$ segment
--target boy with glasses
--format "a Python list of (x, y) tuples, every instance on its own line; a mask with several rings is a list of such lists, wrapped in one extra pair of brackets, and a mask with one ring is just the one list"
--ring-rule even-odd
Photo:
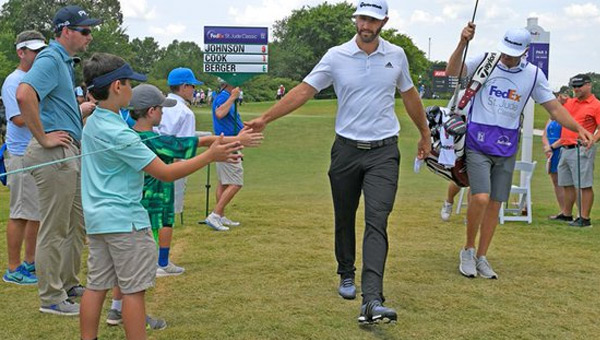
[[(169, 73), (167, 81), (171, 91), (167, 97), (176, 100), (176, 105), (172, 107), (164, 107), (163, 114), (159, 126), (154, 130), (163, 135), (170, 135), (178, 137), (195, 137), (196, 125), (195, 116), (193, 112), (189, 107), (193, 100), (195, 86), (204, 83), (196, 79), (192, 70), (188, 68), (179, 67), (174, 69)], [(158, 265), (157, 275), (161, 276), (166, 275), (178, 275), (184, 272), (185, 269), (176, 265), (169, 260), (169, 255), (172, 238), (172, 228), (162, 228), (159, 234), (160, 253)], [(182, 213), (185, 188), (187, 179), (184, 178), (174, 182), (174, 209), (175, 213)]]

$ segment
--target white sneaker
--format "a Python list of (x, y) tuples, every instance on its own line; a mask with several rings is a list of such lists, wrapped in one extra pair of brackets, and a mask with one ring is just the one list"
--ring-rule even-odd
[(441, 214), (441, 219), (444, 221), (449, 221), (450, 218), (452, 213), (453, 207), (453, 203), (449, 203), (446, 201), (444, 201), (440, 214)]
[(156, 277), (173, 276), (181, 275), (185, 270), (183, 267), (179, 267), (177, 266), (173, 263), (169, 261), (168, 265), (164, 267), (160, 266), (157, 267)]
[(206, 218), (205, 222), (208, 226), (217, 231), (228, 231), (229, 229), (228, 227), (224, 226), (221, 220), (221, 217), (213, 212)]
[(465, 249), (463, 247), (460, 251), (459, 260), (460, 258), (459, 270), (461, 274), (467, 277), (472, 278), (476, 277), (477, 273), (476, 264), (475, 248), (471, 248)]
[(225, 226), (239, 226), (241, 222), (233, 221), (224, 216), (222, 217), (221, 218), (221, 223)]
[(496, 274), (487, 260), (486, 256), (481, 256), (477, 258), (476, 264), (477, 272), (481, 277), (489, 279), (498, 279), (498, 275)]

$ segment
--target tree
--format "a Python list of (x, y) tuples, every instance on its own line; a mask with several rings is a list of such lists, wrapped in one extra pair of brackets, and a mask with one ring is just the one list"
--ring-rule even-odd
[(120, 27), (123, 19), (119, 0), (12, 0), (8, 0), (2, 7), (0, 11), (0, 24), (8, 28), (13, 32), (21, 32), (25, 30), (34, 29), (39, 31), (49, 38), (54, 37), (54, 30), (53, 19), (56, 12), (62, 7), (75, 4), (80, 6), (86, 10), (91, 17), (101, 19), (104, 21), (116, 21)]
[(161, 79), (166, 79), (171, 70), (178, 67), (186, 67), (192, 69), (197, 77), (202, 70), (203, 56), (202, 49), (195, 43), (175, 40), (167, 46), (159, 60), (155, 62), (151, 72), (151, 74), (154, 78)]
[(153, 37), (146, 37), (142, 40), (136, 38), (132, 40), (130, 44), (133, 52), (133, 58), (131, 61), (132, 66), (137, 70), (145, 74), (150, 74), (155, 63), (162, 58), (164, 51)]
[(326, 2), (315, 7), (304, 6), (300, 9), (292, 11), (291, 15), (275, 23), (273, 33), (275, 40), (271, 45), (270, 54), (270, 74), (277, 77), (285, 77), (298, 80), (306, 76), (318, 62), (328, 49), (345, 42), (351, 38), (355, 33), (354, 25), (350, 19), (354, 9), (351, 5), (345, 2), (333, 5)]

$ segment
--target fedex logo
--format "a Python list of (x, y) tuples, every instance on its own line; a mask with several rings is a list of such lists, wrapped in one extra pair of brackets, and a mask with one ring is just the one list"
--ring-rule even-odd
[(215, 39), (222, 39), (226, 37), (221, 33), (216, 32), (211, 30), (212, 31), (207, 32), (207, 36), (210, 38)]
[(493, 95), (497, 97), (511, 100), (516, 102), (520, 102), (522, 96), (517, 94), (516, 90), (509, 89), (508, 91), (503, 91), (501, 90), (496, 86), (495, 85), (490, 88), (489, 96)]

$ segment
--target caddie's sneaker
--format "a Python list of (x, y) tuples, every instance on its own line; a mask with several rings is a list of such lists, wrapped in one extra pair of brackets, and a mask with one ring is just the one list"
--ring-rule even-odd
[(4, 282), (16, 284), (21, 285), (32, 285), (37, 284), (38, 280), (36, 276), (28, 271), (20, 264), (13, 272), (7, 269), (3, 277)]
[(116, 326), (122, 323), (122, 316), (121, 312), (116, 309), (110, 309), (108, 312), (106, 322), (109, 326)]
[(481, 256), (477, 258), (476, 265), (477, 272), (481, 277), (489, 279), (498, 279), (498, 275), (495, 273), (487, 260), (486, 256)]
[(397, 321), (397, 314), (394, 309), (383, 306), (379, 300), (372, 300), (362, 305), (360, 315), (358, 319), (359, 324), (367, 324), (376, 323), (380, 321), (389, 322), (393, 322)]
[(228, 231), (229, 229), (228, 227), (224, 226), (221, 220), (221, 217), (214, 213), (212, 213), (206, 218), (205, 222), (208, 226), (217, 231)]
[(587, 219), (579, 217), (578, 218), (567, 224), (570, 226), (577, 227), (591, 227), (591, 219)]
[(31, 263), (29, 263), (25, 261), (23, 261), (21, 265), (24, 268), (29, 272), (31, 273), (35, 273), (36, 269), (35, 268), (35, 262)]
[(181, 275), (185, 270), (183, 267), (179, 267), (177, 266), (173, 263), (169, 261), (168, 265), (163, 267), (159, 265), (157, 269), (156, 276), (156, 277), (173, 276)]
[(155, 319), (151, 317), (148, 315), (146, 315), (146, 328), (149, 330), (162, 330), (166, 328), (167, 324), (165, 320), (161, 319)]
[(343, 298), (346, 299), (351, 300), (356, 298), (356, 287), (354, 283), (354, 279), (352, 278), (344, 278), (346, 279), (341, 279), (340, 284), (338, 290), (339, 295)]
[(58, 304), (49, 305), (40, 307), (39, 311), (43, 313), (47, 313), (52, 314), (66, 316), (75, 316), (79, 315), (80, 307), (78, 303), (72, 301), (68, 300), (63, 301)]
[(224, 216), (221, 219), (221, 223), (225, 226), (239, 226), (240, 224), (241, 223), (237, 221), (233, 221)]
[(460, 251), (459, 260), (460, 258), (459, 270), (461, 274), (467, 277), (472, 278), (476, 277), (477, 273), (476, 264), (475, 252), (475, 248), (470, 248), (466, 249), (462, 248)]
[(67, 291), (68, 298), (74, 298), (83, 296), (83, 295), (85, 291), (85, 287), (81, 285), (77, 285), (72, 287)]
[(441, 214), (441, 219), (444, 221), (449, 221), (450, 218), (452, 213), (453, 208), (453, 204), (446, 201), (444, 201), (440, 214)]

